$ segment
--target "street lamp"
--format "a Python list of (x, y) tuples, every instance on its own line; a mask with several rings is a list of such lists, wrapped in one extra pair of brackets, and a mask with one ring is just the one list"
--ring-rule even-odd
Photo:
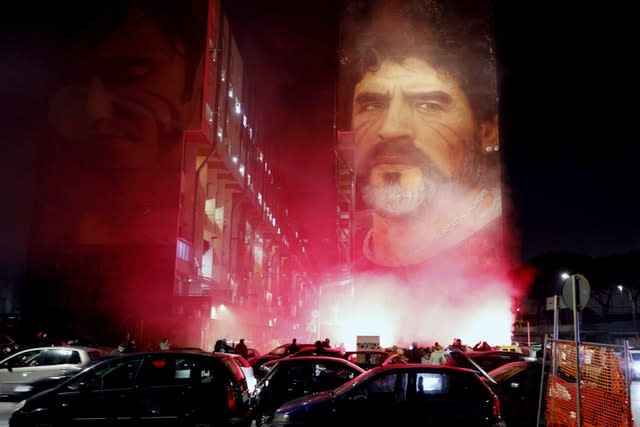
[(627, 288), (622, 285), (617, 285), (618, 290), (622, 293), (622, 292), (626, 290), (627, 291), (627, 295), (631, 305), (632, 315), (632, 325), (634, 333), (637, 337), (636, 320), (636, 306), (635, 301), (632, 295), (631, 290)]

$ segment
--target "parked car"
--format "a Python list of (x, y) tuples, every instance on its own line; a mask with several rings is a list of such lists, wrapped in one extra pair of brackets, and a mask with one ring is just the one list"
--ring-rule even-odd
[(355, 351), (348, 351), (343, 355), (344, 359), (349, 361), (357, 365), (366, 370), (370, 369), (374, 367), (382, 365), (385, 360), (389, 357), (389, 353), (385, 351), (381, 350), (357, 350)]
[(306, 347), (302, 348), (297, 352), (293, 354), (286, 356), (287, 358), (292, 357), (317, 356), (324, 356), (342, 358), (344, 357), (345, 353), (343, 350), (337, 348), (323, 347), (319, 349), (315, 345), (312, 347)]
[(47, 377), (65, 376), (65, 375), (78, 372), (92, 361), (103, 357), (104, 353), (98, 349), (86, 347), (75, 347), (65, 346), (63, 347), (42, 347), (26, 349), (11, 355), (0, 361), (0, 398), (7, 400), (19, 400), (23, 393), (30, 391), (29, 384)]
[[(54, 387), (62, 383), (78, 373), (77, 371), (71, 371), (61, 375), (56, 375), (49, 377), (41, 378), (37, 380), (17, 386), (12, 394), (3, 396), (0, 396), (0, 401), (15, 402), (19, 402), (43, 391)], [(90, 366), (112, 357), (119, 357), (111, 354), (107, 354), (99, 359), (92, 360), (87, 366)]]
[[(291, 343), (287, 343), (278, 346), (267, 353), (257, 357), (251, 359), (251, 363), (254, 369), (254, 373), (259, 376), (259, 371), (261, 366), (265, 363), (272, 360), (280, 359), (289, 355), (288, 348)], [(314, 348), (314, 344), (297, 344), (300, 350), (310, 347)]]
[(229, 353), (212, 353), (217, 357), (224, 361), (240, 382), (245, 381), (250, 396), (253, 391), (257, 383), (257, 379), (254, 374), (252, 367), (246, 359), (239, 354)]
[[(0, 401), (18, 402), (45, 390), (52, 388), (65, 381), (79, 372), (77, 371), (70, 371), (63, 374), (50, 376), (16, 386), (13, 393), (1, 396), (0, 397)], [(90, 361), (87, 367), (100, 362), (109, 358), (117, 357), (117, 355), (107, 354), (100, 358)]]
[(304, 356), (302, 357), (289, 357), (270, 362), (274, 364), (273, 368), (258, 383), (251, 399), (251, 406), (253, 417), (256, 421), (257, 427), (264, 427), (269, 426), (276, 410), (281, 404), (298, 397), (335, 388), (366, 371), (352, 363), (340, 358), (321, 356)]
[(516, 361), (531, 361), (535, 360), (535, 357), (531, 357), (526, 354), (517, 352), (496, 350), (494, 351), (470, 351), (464, 354), (481, 367), (487, 372), (488, 372), (502, 365)]
[(498, 398), (474, 371), (462, 368), (421, 364), (396, 364), (373, 368), (332, 391), (322, 392), (299, 398), (284, 404), (275, 413), (272, 425), (276, 427), (288, 427), (296, 425), (315, 426), (359, 425), (366, 426), (416, 425), (451, 426), (504, 427)]
[[(543, 382), (543, 365), (541, 359), (531, 361), (518, 361), (505, 364), (489, 372), (489, 376), (496, 382), (486, 382), (499, 398), (504, 419), (509, 427), (536, 427), (539, 404), (543, 403), (540, 398), (540, 393)], [(540, 409), (544, 412), (544, 405)]]
[(249, 425), (249, 395), (245, 384), (238, 380), (237, 371), (218, 354), (205, 354), (194, 352), (176, 352), (170, 351), (134, 353), (111, 358), (90, 367), (53, 388), (19, 402), (9, 420), (9, 426), (14, 427), (41, 425), (67, 426), (88, 422), (92, 425), (175, 426)]

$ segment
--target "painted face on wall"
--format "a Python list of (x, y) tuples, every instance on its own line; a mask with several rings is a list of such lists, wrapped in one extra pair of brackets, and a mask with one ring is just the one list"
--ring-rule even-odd
[(476, 125), (468, 100), (456, 81), (419, 59), (409, 58), (400, 63), (384, 61), (378, 70), (367, 72), (355, 88), (352, 120), (356, 146), (356, 169), (359, 177), (365, 182), (364, 200), (380, 214), (392, 217), (414, 215), (427, 210), (453, 189), (461, 184), (470, 151), (477, 149), (476, 140), (477, 136)]
[(189, 97), (184, 96), (184, 82), (187, 77), (183, 46), (171, 39), (155, 20), (146, 17), (134, 10), (123, 22), (84, 59), (85, 73), (89, 83), (86, 108), (89, 130), (87, 141), (94, 153), (97, 164), (107, 168), (122, 169), (146, 168), (156, 163), (161, 155), (174, 145), (188, 121), (190, 112)]

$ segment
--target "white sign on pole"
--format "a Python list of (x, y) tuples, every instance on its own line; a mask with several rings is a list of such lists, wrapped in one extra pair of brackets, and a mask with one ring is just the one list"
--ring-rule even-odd
[(356, 346), (357, 350), (380, 350), (380, 336), (357, 336), (357, 341)]

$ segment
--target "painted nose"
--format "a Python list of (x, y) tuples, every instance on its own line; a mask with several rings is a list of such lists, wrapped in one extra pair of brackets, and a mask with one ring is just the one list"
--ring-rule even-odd
[(99, 77), (96, 76), (91, 78), (87, 97), (87, 111), (89, 122), (92, 123), (98, 122), (104, 119), (110, 118), (112, 114), (112, 96), (105, 86), (103, 80)]
[(378, 136), (380, 140), (390, 140), (408, 138), (414, 138), (414, 132), (412, 124), (412, 110), (410, 106), (398, 99), (392, 99), (390, 104), (384, 116), (382, 125), (378, 132)]

